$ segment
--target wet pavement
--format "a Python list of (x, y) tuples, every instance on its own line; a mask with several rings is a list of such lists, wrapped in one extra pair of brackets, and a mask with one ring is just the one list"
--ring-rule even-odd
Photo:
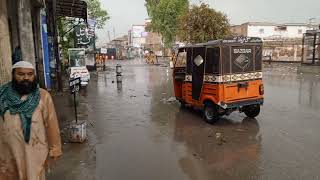
[(65, 88), (63, 93), (52, 93), (55, 106), (58, 117), (62, 139), (62, 146), (63, 154), (61, 158), (51, 166), (47, 172), (47, 180), (93, 180), (96, 178), (94, 176), (96, 167), (95, 146), (97, 142), (95, 134), (94, 120), (87, 118), (92, 109), (87, 102), (86, 94), (85, 91), (82, 91), (80, 96), (77, 96), (78, 116), (79, 121), (85, 120), (88, 124), (86, 133), (87, 131), (88, 140), (82, 144), (74, 143), (70, 143), (68, 139), (68, 128), (71, 122), (75, 119), (74, 112), (73, 99), (69, 92), (69, 88)]
[[(319, 112), (320, 102), (320, 77), (316, 75), (297, 74), (297, 64), (279, 64), (265, 65), (264, 72), (265, 94), (265, 102), (260, 115), (255, 119), (246, 118), (244, 114), (234, 113), (227, 117), (223, 117), (216, 125), (209, 125), (204, 122), (200, 111), (189, 108), (182, 109), (178, 102), (174, 101), (173, 87), (170, 68), (165, 65), (148, 65), (140, 60), (130, 60), (126, 61), (108, 61), (108, 71), (92, 74), (92, 79), (88, 88), (86, 102), (89, 108), (88, 119), (94, 121), (94, 135), (90, 136), (96, 141), (95, 148), (96, 166), (91, 166), (96, 174), (95, 180), (184, 180), (241, 179), (245, 180), (252, 179), (320, 179), (320, 145), (319, 138), (320, 116)], [(122, 83), (116, 83), (115, 67), (118, 63), (122, 65), (123, 71)], [(78, 173), (84, 176), (93, 171), (78, 169)], [(73, 166), (64, 168), (72, 170)], [(67, 179), (78, 179), (71, 176)], [(79, 164), (79, 160), (75, 160)]]

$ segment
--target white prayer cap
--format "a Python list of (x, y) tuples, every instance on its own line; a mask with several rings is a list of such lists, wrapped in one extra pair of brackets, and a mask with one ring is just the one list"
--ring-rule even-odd
[(35, 70), (35, 68), (30, 62), (24, 61), (20, 61), (16, 63), (12, 66), (12, 69), (21, 68), (26, 68)]

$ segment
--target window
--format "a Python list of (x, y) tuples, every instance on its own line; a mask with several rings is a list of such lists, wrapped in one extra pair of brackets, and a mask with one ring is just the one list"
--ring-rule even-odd
[(264, 34), (264, 29), (259, 29), (259, 33), (262, 34)]
[(179, 52), (176, 62), (175, 67), (186, 67), (186, 65), (187, 53), (185, 52)]
[(287, 27), (285, 26), (277, 26), (276, 28), (275, 26), (275, 31), (287, 31)]
[(220, 52), (220, 48), (217, 47), (213, 48), (209, 47), (211, 48), (207, 48), (206, 59), (206, 63), (205, 72), (209, 74), (212, 73), (219, 73), (219, 68)]
[(298, 34), (302, 34), (302, 29), (298, 29)]
[(192, 69), (193, 63), (192, 59), (193, 53), (193, 48), (186, 48), (187, 53), (186, 57), (187, 55), (187, 74), (192, 74)]
[(204, 61), (201, 55), (198, 55), (194, 60), (194, 64), (198, 66), (200, 66)]

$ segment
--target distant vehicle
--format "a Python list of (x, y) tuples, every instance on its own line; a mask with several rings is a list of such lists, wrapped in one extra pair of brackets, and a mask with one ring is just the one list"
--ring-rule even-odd
[(107, 55), (108, 59), (116, 59), (117, 57), (117, 49), (115, 48), (107, 48)]
[(70, 48), (72, 49), (68, 49), (69, 55), (69, 68), (68, 70), (69, 78), (72, 79), (80, 77), (81, 79), (81, 86), (87, 86), (89, 82), (90, 78), (90, 74), (86, 66), (85, 57), (85, 49), (83, 48)]
[(253, 118), (259, 115), (260, 111), (260, 107), (264, 101), (264, 88), (262, 80), (262, 43), (261, 38), (237, 37), (232, 39), (217, 40), (206, 43), (187, 46), (179, 48), (176, 61), (174, 65), (173, 76), (175, 96), (180, 102), (183, 107), (186, 104), (197, 107), (203, 108), (205, 121), (209, 123), (215, 123), (222, 115), (228, 115), (234, 111), (244, 112), (247, 116)]

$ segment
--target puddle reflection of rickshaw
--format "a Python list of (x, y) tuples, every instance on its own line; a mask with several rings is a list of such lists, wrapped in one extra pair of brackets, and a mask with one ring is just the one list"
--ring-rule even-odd
[[(184, 143), (187, 150), (186, 154), (179, 160), (179, 164), (183, 171), (191, 177), (191, 179), (206, 179), (230, 177), (237, 178), (238, 175), (243, 174), (246, 176), (254, 177), (257, 173), (257, 171), (261, 148), (261, 135), (259, 131), (259, 125), (257, 120), (248, 118), (243, 119), (242, 123), (234, 123), (226, 120), (220, 125), (210, 127), (201, 125), (201, 121), (194, 121), (199, 117), (198, 116), (179, 111), (176, 116), (174, 137), (176, 141)], [(222, 145), (218, 141), (217, 132), (226, 140)]]

